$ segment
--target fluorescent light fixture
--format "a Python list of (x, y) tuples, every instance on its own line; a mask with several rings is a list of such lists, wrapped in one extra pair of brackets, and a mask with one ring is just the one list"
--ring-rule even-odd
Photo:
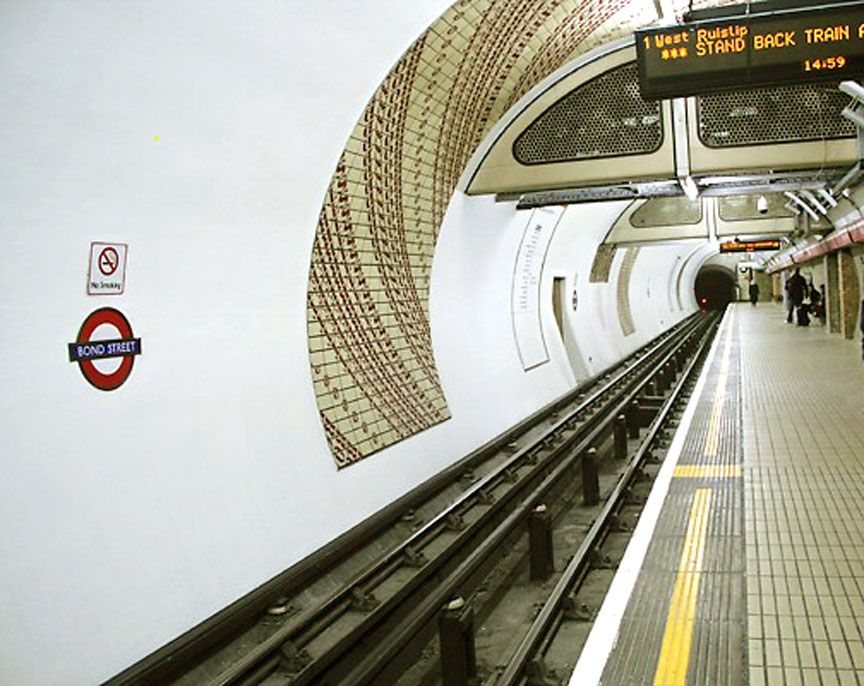
[(860, 128), (864, 128), (864, 117), (852, 106), (848, 106), (841, 111), (842, 116), (853, 123)]
[(832, 207), (837, 207), (837, 201), (830, 192), (824, 189), (819, 189), (818, 192), (829, 204)]
[(858, 100), (864, 101), (864, 87), (855, 81), (849, 80), (839, 83), (839, 90), (849, 96)]
[(812, 192), (805, 190), (800, 191), (801, 196), (806, 200), (815, 208), (817, 212), (823, 215), (827, 214), (828, 209), (819, 202)]
[(813, 208), (794, 193), (785, 190), (784, 195), (797, 205), (803, 209), (814, 221), (818, 221), (820, 218)]

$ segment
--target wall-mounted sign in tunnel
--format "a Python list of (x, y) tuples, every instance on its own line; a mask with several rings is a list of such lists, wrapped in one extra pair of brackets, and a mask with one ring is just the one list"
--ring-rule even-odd
[(840, 81), (864, 73), (864, 2), (844, 2), (826, 6), (745, 13), (743, 7), (737, 16), (690, 23), (676, 26), (636, 31), (636, 43), (641, 95), (646, 100), (678, 97), (727, 89), (787, 82), (826, 80)]
[(542, 275), (546, 254), (553, 235), (563, 214), (563, 209), (559, 207), (543, 207), (532, 210), (525, 228), (516, 259), (511, 288), (511, 308), (513, 329), (516, 346), (520, 360), (525, 371), (547, 362), (549, 358), (544, 336), (541, 315), (540, 295)]
[(772, 239), (770, 240), (722, 242), (720, 245), (720, 253), (750, 253), (758, 251), (765, 251), (778, 250), (781, 245), (781, 241)]
[(122, 295), (125, 288), (125, 274), (128, 245), (120, 243), (110, 243), (92, 242), (90, 250), (87, 291), (88, 295)]
[[(128, 378), (132, 369), (135, 356), (141, 354), (141, 339), (134, 337), (130, 323), (122, 313), (115, 309), (105, 307), (92, 312), (83, 322), (75, 342), (68, 344), (69, 362), (77, 362), (86, 380), (98, 390), (110, 391), (120, 387)], [(119, 358), (119, 363), (115, 360), (110, 358)]]

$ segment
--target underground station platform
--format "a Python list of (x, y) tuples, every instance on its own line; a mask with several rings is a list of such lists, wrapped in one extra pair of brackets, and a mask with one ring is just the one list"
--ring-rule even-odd
[(864, 684), (864, 368), (857, 343), (832, 336), (823, 327), (787, 325), (779, 305), (730, 305), (641, 518), (570, 679), (571, 686), (599, 683), (618, 686), (634, 684)]

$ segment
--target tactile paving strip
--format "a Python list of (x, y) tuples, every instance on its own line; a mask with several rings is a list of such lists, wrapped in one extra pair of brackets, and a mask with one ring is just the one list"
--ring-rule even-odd
[(753, 686), (784, 684), (864, 684), (864, 371), (857, 344), (829, 334), (821, 327), (802, 328), (785, 324), (782, 310), (774, 307), (740, 311), (744, 426), (748, 426), (744, 447), (749, 660), (749, 683)]
[[(601, 683), (616, 686), (651, 684), (690, 684), (737, 685), (747, 682), (745, 626), (746, 611), (744, 534), (740, 415), (739, 357), (735, 316), (727, 314), (718, 346), (682, 450), (677, 471), (664, 504), (647, 555), (622, 622), (618, 639), (607, 663)], [(697, 499), (706, 492), (711, 495), (703, 549), (688, 560), (687, 547), (694, 545), (688, 536)], [(687, 617), (686, 631), (669, 629), (674, 617)], [(688, 597), (679, 590), (689, 585), (694, 596)]]

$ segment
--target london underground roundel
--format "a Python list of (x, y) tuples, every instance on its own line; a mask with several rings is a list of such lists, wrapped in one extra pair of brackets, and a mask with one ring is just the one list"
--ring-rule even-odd
[[(130, 323), (123, 313), (113, 308), (105, 307), (94, 311), (83, 322), (75, 342), (68, 344), (69, 362), (77, 362), (85, 379), (98, 390), (109, 391), (119, 388), (128, 379), (134, 364), (134, 358), (141, 353), (141, 338), (135, 338)], [(100, 362), (114, 358), (119, 360), (119, 364), (115, 362)], [(99, 329), (98, 337), (94, 337)]]

